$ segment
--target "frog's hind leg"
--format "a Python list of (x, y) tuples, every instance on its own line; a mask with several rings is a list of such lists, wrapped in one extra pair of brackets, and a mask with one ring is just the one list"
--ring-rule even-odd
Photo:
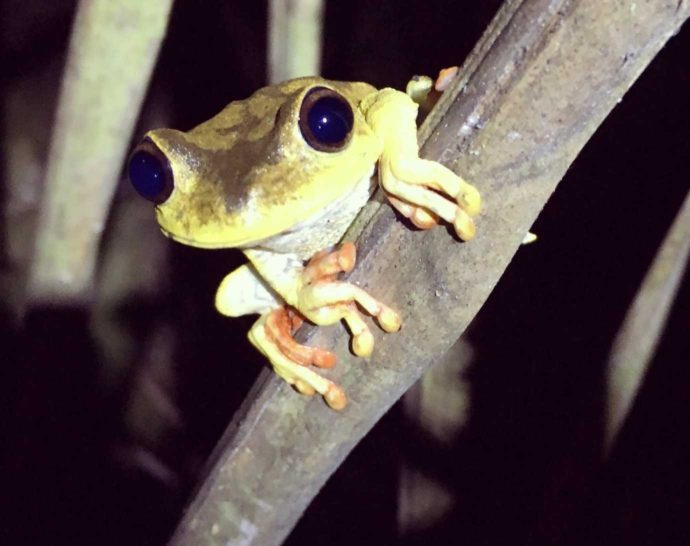
[(228, 274), (221, 282), (216, 292), (215, 299), (215, 308), (223, 315), (233, 317), (256, 313), (263, 314), (282, 305), (282, 301), (279, 295), (268, 285), (263, 281), (261, 277), (250, 264), (245, 264)]
[(306, 394), (314, 394), (315, 390), (329, 392), (334, 405), (338, 406), (340, 398), (337, 389), (331, 387), (326, 391), (323, 381), (314, 380), (312, 376), (319, 377), (311, 371), (295, 373), (293, 367), (286, 363), (291, 362), (295, 365), (305, 367), (313, 364), (320, 367), (331, 367), (335, 362), (335, 355), (328, 350), (301, 345), (294, 340), (293, 335), (303, 321), (296, 311), (285, 305), (280, 298), (261, 278), (251, 265), (245, 264), (232, 272), (223, 279), (217, 291), (215, 301), (217, 310), (227, 316), (240, 316), (245, 314), (258, 313), (262, 316), (254, 325), (249, 334), (249, 339), (270, 361), (282, 377), (290, 378), (290, 383)]
[(302, 364), (298, 363), (283, 352), (283, 348), (272, 338), (267, 323), (269, 316), (278, 310), (274, 310), (261, 316), (249, 331), (248, 337), (251, 342), (271, 363), (276, 373), (288, 383), (294, 386), (303, 394), (311, 395), (317, 392), (322, 395), (330, 407), (337, 410), (343, 409), (347, 403), (347, 398), (343, 390), (331, 381), (321, 376)]
[[(268, 336), (287, 357), (298, 363), (306, 366), (313, 365), (323, 368), (330, 368), (335, 364), (336, 356), (330, 351), (300, 344), (295, 341), (293, 336), (304, 320), (294, 308), (284, 305), (269, 312), (264, 323)], [(314, 255), (302, 272), (303, 282), (308, 285), (317, 281), (334, 280), (338, 273), (352, 270), (356, 257), (355, 248), (352, 243), (346, 243), (339, 249), (332, 252), (325, 250)]]
[(367, 325), (360, 315), (359, 306), (375, 318), (385, 331), (394, 332), (400, 328), (400, 317), (392, 310), (360, 288), (349, 283), (337, 279), (338, 274), (352, 270), (356, 260), (355, 246), (351, 243), (345, 243), (335, 252), (323, 251), (316, 254), (306, 266), (291, 267), (297, 262), (289, 256), (266, 255), (256, 250), (244, 251), (259, 271), (279, 267), (283, 272), (288, 271), (292, 275), (286, 275), (287, 281), (283, 283), (284, 299), (290, 305), (284, 304), (266, 310), (250, 330), (249, 339), (270, 361), (277, 374), (304, 394), (321, 393), (332, 408), (341, 410), (347, 402), (344, 392), (331, 381), (322, 377), (310, 369), (311, 364), (322, 367), (329, 367), (335, 362), (335, 355), (327, 350), (301, 345), (294, 340), (293, 333), (305, 318), (318, 325), (330, 325), (344, 319), (353, 335), (353, 352), (359, 356), (368, 356), (373, 350), (374, 338)]
[(306, 366), (313, 365), (323, 368), (330, 368), (335, 364), (336, 358), (335, 354), (325, 349), (307, 346), (298, 343), (293, 336), (304, 321), (293, 308), (282, 306), (267, 314), (265, 325), (267, 336), (287, 357), (299, 364)]

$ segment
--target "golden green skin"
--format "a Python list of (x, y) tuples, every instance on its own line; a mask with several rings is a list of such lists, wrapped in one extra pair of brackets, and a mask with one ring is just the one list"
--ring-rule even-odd
[[(157, 219), (165, 234), (184, 244), (205, 248), (246, 247), (289, 230), (345, 196), (361, 179), (369, 174), (381, 153), (382, 143), (367, 124), (358, 106), (364, 97), (377, 91), (367, 83), (337, 82), (315, 77), (307, 77), (260, 89), (247, 99), (231, 103), (217, 115), (186, 133), (170, 129), (153, 130), (146, 135), (169, 159), (175, 182), (174, 190), (166, 201), (156, 207)], [(305, 141), (299, 129), (300, 106), (307, 92), (315, 86), (327, 87), (336, 91), (348, 100), (353, 110), (354, 120), (351, 138), (342, 150), (335, 152), (313, 150)]]

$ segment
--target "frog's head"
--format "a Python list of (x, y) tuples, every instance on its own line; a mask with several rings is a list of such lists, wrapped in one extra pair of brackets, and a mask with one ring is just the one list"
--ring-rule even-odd
[(232, 103), (213, 118), (186, 133), (169, 129), (151, 130), (131, 155), (128, 174), (136, 190), (144, 197), (155, 203), (158, 222), (165, 233), (178, 241), (195, 246), (213, 248), (249, 245), (281, 233), (306, 220), (347, 193), (370, 171), (381, 153), (381, 143), (368, 126), (357, 106), (364, 97), (375, 90), (369, 84), (336, 82), (315, 78), (302, 78), (259, 90), (248, 99)]

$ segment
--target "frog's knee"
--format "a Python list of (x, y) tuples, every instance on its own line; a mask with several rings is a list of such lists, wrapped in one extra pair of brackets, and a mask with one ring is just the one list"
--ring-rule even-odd
[(222, 315), (233, 317), (257, 313), (261, 314), (280, 305), (280, 301), (270, 288), (264, 283), (252, 267), (248, 265), (243, 265), (226, 276), (221, 282), (216, 292), (215, 299), (215, 307)]

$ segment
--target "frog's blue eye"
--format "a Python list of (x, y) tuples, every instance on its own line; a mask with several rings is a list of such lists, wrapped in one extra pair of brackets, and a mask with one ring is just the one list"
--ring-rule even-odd
[(299, 124), (301, 132), (307, 143), (313, 148), (320, 151), (333, 152), (343, 149), (348, 142), (352, 131), (354, 119), (352, 108), (349, 103), (343, 96), (331, 89), (323, 87), (315, 87), (306, 94), (301, 106)]
[(174, 184), (171, 166), (165, 155), (148, 139), (146, 139), (136, 147), (129, 160), (128, 172), (130, 180), (135, 190), (144, 198), (156, 204), (161, 204), (169, 197), (172, 192)]

